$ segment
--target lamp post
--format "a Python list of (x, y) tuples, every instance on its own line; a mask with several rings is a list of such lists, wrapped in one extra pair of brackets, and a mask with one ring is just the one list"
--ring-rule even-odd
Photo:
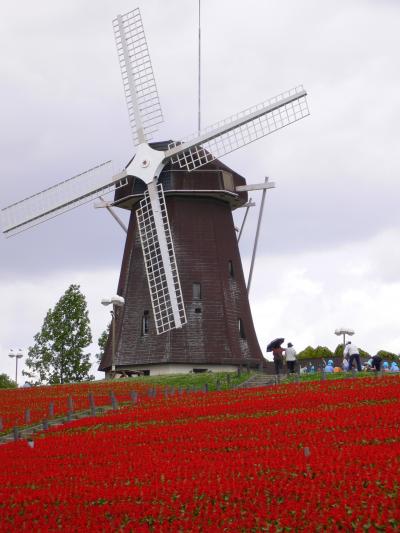
[(20, 348), (17, 353), (14, 353), (14, 352), (11, 348), (9, 354), (10, 359), (15, 357), (16, 363), (15, 380), (18, 386), (18, 360), (22, 358), (23, 356), (22, 350)]
[(350, 335), (350, 336), (354, 335), (355, 331), (349, 328), (342, 328), (344, 327), (336, 329), (334, 333), (339, 336), (342, 335), (343, 335), (343, 346), (345, 346), (346, 342), (346, 335)]
[(112, 354), (111, 369), (111, 373), (114, 374), (115, 372), (115, 363), (116, 341), (116, 310), (118, 306), (122, 308), (125, 302), (124, 298), (118, 295), (116, 295), (108, 299), (102, 299), (101, 301), (102, 305), (106, 306), (110, 305), (114, 306), (110, 312), (112, 317)]

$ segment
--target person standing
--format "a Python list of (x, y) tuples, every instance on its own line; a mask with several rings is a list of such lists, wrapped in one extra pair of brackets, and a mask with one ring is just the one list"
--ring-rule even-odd
[(289, 342), (286, 349), (285, 350), (285, 355), (288, 373), (295, 373), (295, 367), (297, 358), (297, 354), (291, 342)]
[(284, 351), (282, 347), (278, 346), (274, 348), (273, 347), (272, 351), (275, 370), (276, 375), (279, 375), (281, 370), (283, 367), (283, 355)]
[(345, 346), (343, 354), (345, 358), (348, 357), (349, 361), (349, 366), (348, 370), (351, 371), (352, 369), (353, 361), (355, 360), (357, 365), (357, 369), (360, 373), (362, 369), (360, 357), (359, 352), (359, 351), (356, 345), (352, 344), (351, 341), (348, 341)]
[(329, 373), (333, 373), (334, 371), (333, 360), (329, 360), (327, 364), (324, 369), (324, 372)]
[(380, 355), (378, 354), (377, 354), (373, 356), (371, 362), (371, 368), (376, 370), (378, 372), (382, 371), (381, 370), (382, 359)]

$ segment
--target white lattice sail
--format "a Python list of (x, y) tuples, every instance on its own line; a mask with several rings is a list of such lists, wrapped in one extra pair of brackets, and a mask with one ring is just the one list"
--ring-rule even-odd
[(112, 176), (112, 162), (108, 161), (89, 170), (59, 183), (38, 193), (6, 207), (1, 210), (1, 223), (3, 233), (8, 237), (17, 234), (56, 216), (89, 202), (103, 194), (114, 191), (127, 183), (126, 172)]
[(173, 244), (165, 203), (162, 185), (152, 182), (145, 193), (144, 198), (140, 203), (140, 207), (136, 212), (139, 234), (143, 251), (145, 267), (149, 286), (157, 334), (164, 333), (172, 329), (181, 327), (187, 322)]
[(163, 117), (144, 30), (139, 9), (136, 9), (123, 15), (118, 15), (113, 22), (114, 31), (128, 111), (132, 134), (135, 145), (150, 141), (159, 124), (163, 121)]
[(209, 127), (201, 132), (188, 137), (184, 141), (176, 142), (169, 144), (166, 156), (170, 156), (172, 163), (177, 163), (182, 168), (191, 171), (213, 160), (236, 150), (275, 131), (295, 122), (309, 115), (309, 111), (306, 98), (306, 92), (301, 85), (295, 88), (280, 94), (260, 104), (254, 106)]

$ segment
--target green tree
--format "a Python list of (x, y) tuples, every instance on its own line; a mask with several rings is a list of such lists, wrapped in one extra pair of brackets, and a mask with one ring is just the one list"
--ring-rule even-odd
[(80, 289), (79, 285), (71, 285), (60, 299), (53, 309), (48, 310), (41, 331), (34, 336), (35, 344), (29, 348), (28, 355), (25, 364), (29, 370), (24, 370), (23, 374), (29, 378), (29, 383), (38, 384), (44, 383), (53, 384), (74, 382), (95, 378), (89, 372), (91, 366), (89, 353), (84, 353), (84, 349), (92, 342), (92, 338), (89, 321), (86, 300)]
[(98, 343), (99, 351), (96, 355), (98, 363), (100, 363), (106, 349), (109, 336), (110, 336), (111, 322), (110, 322), (105, 330), (103, 331), (98, 340)]
[(317, 346), (317, 347), (315, 350), (315, 357), (320, 358), (322, 358), (328, 360), (332, 358), (333, 357), (333, 353), (328, 347), (324, 346)]
[(17, 386), (16, 382), (11, 379), (7, 374), (3, 373), (4, 374), (0, 374), (0, 389), (12, 388), (16, 388)]
[(339, 358), (343, 358), (343, 355), (344, 347), (343, 343), (339, 344), (338, 344), (334, 352), (334, 356)]
[(399, 356), (394, 353), (383, 350), (381, 350), (377, 352), (380, 357), (382, 357), (383, 360), (390, 361), (394, 361), (398, 363), (400, 362), (400, 360)]
[(297, 358), (299, 359), (303, 359), (314, 358), (315, 356), (315, 350), (313, 347), (309, 346), (308, 345), (305, 349), (297, 354)]
[(307, 359), (311, 358), (328, 359), (332, 358), (333, 354), (333, 352), (328, 348), (324, 346), (318, 346), (315, 348), (308, 346), (302, 351), (298, 353), (298, 359)]
[[(343, 358), (344, 345), (343, 344), (338, 344), (334, 352), (334, 356), (336, 357)], [(370, 356), (370, 354), (366, 351), (360, 348), (359, 349), (359, 353), (361, 357), (369, 358)]]

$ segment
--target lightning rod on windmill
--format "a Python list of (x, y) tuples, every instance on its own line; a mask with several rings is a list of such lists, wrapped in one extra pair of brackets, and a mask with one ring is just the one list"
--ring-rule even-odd
[(126, 301), (115, 324), (115, 360), (111, 355), (111, 346), (107, 346), (99, 370), (110, 372), (112, 361), (116, 368), (158, 373), (175, 371), (220, 370), (234, 369), (242, 365), (257, 367), (264, 361), (255, 333), (232, 215), (233, 210), (246, 204), (248, 199), (245, 178), (222, 163), (219, 158), (304, 118), (309, 114), (305, 91), (301, 85), (186, 137), (160, 142), (151, 142), (163, 116), (139, 8), (117, 17), (113, 24), (132, 136), (136, 151), (122, 171), (116, 173), (111, 171), (111, 162), (107, 162), (2, 209), (1, 214), (3, 232), (7, 238), (108, 193), (115, 195), (111, 206), (129, 210), (130, 216), (117, 292)]

